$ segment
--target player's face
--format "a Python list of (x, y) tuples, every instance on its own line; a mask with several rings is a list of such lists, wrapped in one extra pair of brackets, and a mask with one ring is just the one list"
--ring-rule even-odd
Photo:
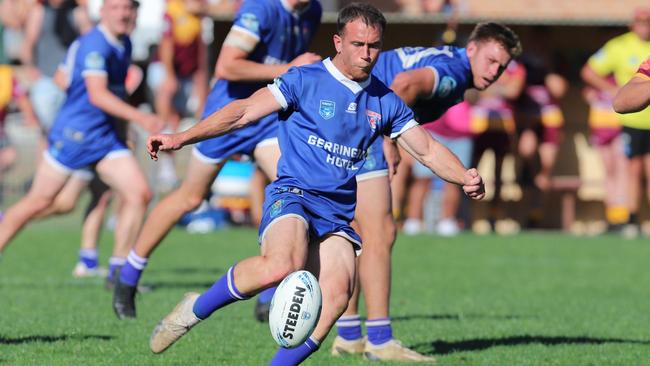
[(125, 35), (129, 33), (133, 25), (133, 20), (135, 9), (131, 0), (105, 0), (104, 4), (101, 11), (102, 22), (108, 29), (112, 33), (118, 36)]
[(127, 35), (128, 34), (132, 33), (135, 29), (137, 25), (138, 6), (132, 5), (132, 9), (128, 27), (127, 31)]
[(497, 80), (507, 66), (511, 59), (509, 54), (501, 44), (492, 40), (480, 42), (470, 42), (467, 47), (467, 52), (470, 63), (473, 76), (474, 87), (479, 90), (484, 90)]
[(362, 19), (357, 19), (345, 25), (344, 32), (340, 35), (334, 35), (334, 41), (337, 53), (336, 58), (340, 58), (341, 65), (344, 69), (342, 72), (353, 80), (360, 81), (367, 79), (370, 74), (379, 54), (382, 44), (382, 33), (381, 28), (365, 24)]

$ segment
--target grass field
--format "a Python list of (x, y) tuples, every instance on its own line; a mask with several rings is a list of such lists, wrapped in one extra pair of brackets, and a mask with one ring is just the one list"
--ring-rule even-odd
[[(395, 334), (404, 344), (436, 357), (441, 365), (650, 365), (650, 265), (650, 247), (646, 241), (622, 241), (618, 237), (578, 238), (557, 234), (531, 233), (513, 237), (480, 237), (465, 235), (452, 239), (424, 236), (398, 238), (394, 257), (394, 288), (392, 300), (392, 316)], [(168, 312), (187, 290), (205, 290), (235, 261), (257, 252), (254, 230), (229, 230), (210, 235), (194, 236), (175, 230), (155, 255), (142, 281), (154, 286), (155, 291), (138, 296), (138, 321), (117, 321), (110, 306), (112, 294), (104, 290), (100, 280), (75, 280), (69, 275), (76, 259), (79, 222), (69, 218), (52, 220), (32, 225), (18, 237), (0, 262), (0, 364), (21, 365), (265, 365), (276, 350), (267, 326), (253, 321), (253, 301), (232, 305), (212, 316), (164, 354), (154, 356), (148, 349), (148, 337), (156, 322)], [(359, 357), (336, 359), (329, 356), (330, 337), (306, 365), (366, 365)], [(103, 237), (102, 257), (104, 263), (109, 251), (110, 236)]]

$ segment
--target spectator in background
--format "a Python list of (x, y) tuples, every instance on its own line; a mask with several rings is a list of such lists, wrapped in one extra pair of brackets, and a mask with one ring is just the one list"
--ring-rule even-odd
[(0, 201), (3, 197), (2, 186), (4, 182), (4, 174), (14, 163), (17, 157), (16, 149), (11, 145), (5, 130), (5, 122), (9, 106), (12, 101), (16, 103), (23, 115), (25, 125), (32, 127), (38, 127), (38, 122), (35, 117), (25, 89), (19, 84), (14, 75), (12, 66), (6, 65), (0, 65)]
[(75, 0), (47, 0), (42, 3), (37, 3), (31, 10), (27, 19), (25, 31), (25, 40), (22, 46), (21, 57), (21, 62), (29, 68), (33, 83), (30, 88), (30, 97), (37, 116), (44, 130), (48, 131), (54, 121), (55, 117), (65, 98), (65, 93), (58, 88), (53, 79), (55, 73), (60, 63), (64, 61), (67, 49), (79, 35), (89, 30), (93, 26), (84, 7), (77, 8)]
[[(612, 107), (612, 94), (588, 86), (583, 89), (583, 96), (589, 105), (588, 123), (591, 131), (591, 143), (597, 150), (602, 160), (605, 170), (605, 198), (606, 218), (610, 229), (619, 229), (628, 221), (627, 196), (627, 165), (621, 135), (621, 127), (619, 119)], [(612, 87), (616, 85), (613, 77), (608, 77)]]
[[(156, 112), (167, 124), (168, 132), (176, 132), (182, 117), (192, 115), (198, 120), (202, 114), (204, 101), (207, 95), (208, 84), (207, 67), (207, 47), (202, 38), (202, 30), (201, 19), (206, 9), (206, 0), (168, 0), (164, 17), (164, 31), (158, 50), (157, 60), (149, 65), (147, 76), (147, 82), (154, 95), (154, 104)], [(163, 154), (160, 161), (159, 176), (160, 189), (165, 192), (174, 188), (178, 182), (171, 154)], [(193, 109), (188, 104), (191, 99), (197, 102)]]
[(551, 187), (551, 178), (561, 140), (561, 133), (564, 122), (564, 117), (559, 105), (559, 101), (565, 94), (568, 88), (568, 84), (565, 78), (553, 71), (546, 57), (546, 52), (538, 50), (524, 55), (521, 59), (526, 71), (526, 81), (524, 90), (516, 104), (516, 112), (517, 130), (519, 139), (517, 149), (523, 166), (518, 175), (524, 190), (532, 197), (532, 207), (529, 211), (529, 224), (535, 225), (542, 219), (544, 197)]
[[(610, 40), (595, 54), (590, 58), (582, 70), (581, 75), (585, 82), (597, 89), (612, 96), (616, 95), (618, 89), (630, 80), (636, 73), (640, 64), (650, 55), (650, 7), (636, 9), (630, 28), (631, 31)], [(639, 197), (642, 191), (641, 180), (644, 170), (646, 175), (650, 177), (650, 110), (646, 109), (642, 111), (618, 116), (623, 127), (622, 134), (624, 149), (628, 162), (627, 174), (628, 180), (627, 190), (628, 194), (627, 201), (629, 214), (628, 223), (622, 232), (625, 237), (632, 238), (638, 236), (639, 230), (637, 215), (640, 203)], [(606, 78), (611, 74), (615, 77), (616, 85), (612, 85)], [(650, 184), (646, 189), (646, 197), (650, 201)]]
[(474, 233), (485, 234), (492, 230), (491, 221), (495, 223), (495, 230), (500, 234), (510, 234), (519, 231), (519, 223), (508, 217), (501, 195), (502, 181), (502, 170), (505, 157), (512, 152), (514, 138), (516, 127), (514, 116), (513, 102), (520, 97), (525, 85), (526, 77), (526, 71), (523, 65), (517, 62), (512, 61), (502, 75), (492, 86), (478, 94), (478, 99), (472, 109), (472, 131), (476, 133), (475, 147), (471, 165), (476, 167), (486, 151), (491, 150), (495, 155), (493, 196), (489, 204), (489, 210), (487, 219), (479, 219), (474, 222), (473, 227)]
[(18, 63), (20, 59), (21, 49), (25, 36), (25, 27), (31, 11), (38, 2), (37, 0), (0, 0), (0, 20), (4, 28), (3, 33), (4, 53), (8, 62), (14, 63)]

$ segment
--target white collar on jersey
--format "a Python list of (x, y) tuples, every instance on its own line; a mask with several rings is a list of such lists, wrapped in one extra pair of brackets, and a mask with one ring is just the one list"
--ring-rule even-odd
[(370, 84), (372, 75), (370, 76), (364, 81), (359, 83), (355, 81), (348, 78), (339, 71), (337, 67), (333, 64), (330, 58), (326, 58), (323, 62), (324, 66), (331, 75), (354, 93), (356, 94), (365, 88)]
[(103, 34), (107, 41), (107, 42), (120, 50), (124, 50), (124, 45), (122, 41), (121, 41), (107, 30), (101, 23), (97, 26), (99, 30), (102, 34)]
[(299, 16), (306, 12), (310, 7), (312, 5), (311, 2), (306, 6), (303, 8), (299, 10), (295, 10), (288, 2), (288, 0), (280, 0), (281, 3), (284, 9), (288, 12), (295, 16)]

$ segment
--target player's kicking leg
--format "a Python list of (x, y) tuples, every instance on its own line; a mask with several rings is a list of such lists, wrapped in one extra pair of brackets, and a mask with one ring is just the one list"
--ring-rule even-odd
[(150, 346), (153, 352), (158, 353), (164, 351), (201, 320), (206, 318), (215, 311), (235, 301), (245, 299), (265, 288), (277, 284), (290, 273), (305, 267), (308, 261), (310, 269), (318, 275), (323, 297), (323, 305), (319, 321), (311, 337), (301, 345), (291, 349), (280, 348), (269, 364), (286, 366), (297, 365), (318, 349), (320, 342), (324, 340), (335, 321), (346, 308), (352, 290), (355, 267), (354, 254), (351, 243), (346, 239), (335, 235), (327, 237), (320, 245), (314, 245), (309, 251), (309, 261), (307, 260), (308, 244), (307, 228), (303, 220), (292, 216), (286, 216), (271, 225), (265, 236), (261, 256), (249, 258), (230, 268), (226, 274), (201, 296), (189, 295), (155, 328), (150, 341)]
[(351, 242), (340, 236), (333, 235), (328, 237), (318, 245), (311, 245), (308, 263), (308, 269), (313, 273), (317, 274), (322, 293), (323, 304), (320, 319), (312, 335), (302, 344), (292, 349), (280, 348), (276, 353), (269, 366), (298, 365), (319, 349), (319, 345), (325, 340), (329, 332), (346, 308), (354, 288), (355, 268), (355, 253)]
[(230, 267), (227, 272), (209, 289), (198, 297), (191, 296), (183, 300), (187, 305), (180, 304), (169, 315), (162, 320), (154, 330), (150, 340), (151, 350), (155, 353), (163, 352), (198, 322), (209, 317), (212, 313), (225, 306), (239, 300), (247, 299), (264, 289), (276, 285), (287, 275), (297, 270), (304, 268), (307, 261), (308, 247), (308, 236), (306, 223), (302, 218), (295, 215), (286, 215), (279, 218), (269, 225), (268, 229), (264, 234), (262, 242), (261, 255), (247, 258)]

